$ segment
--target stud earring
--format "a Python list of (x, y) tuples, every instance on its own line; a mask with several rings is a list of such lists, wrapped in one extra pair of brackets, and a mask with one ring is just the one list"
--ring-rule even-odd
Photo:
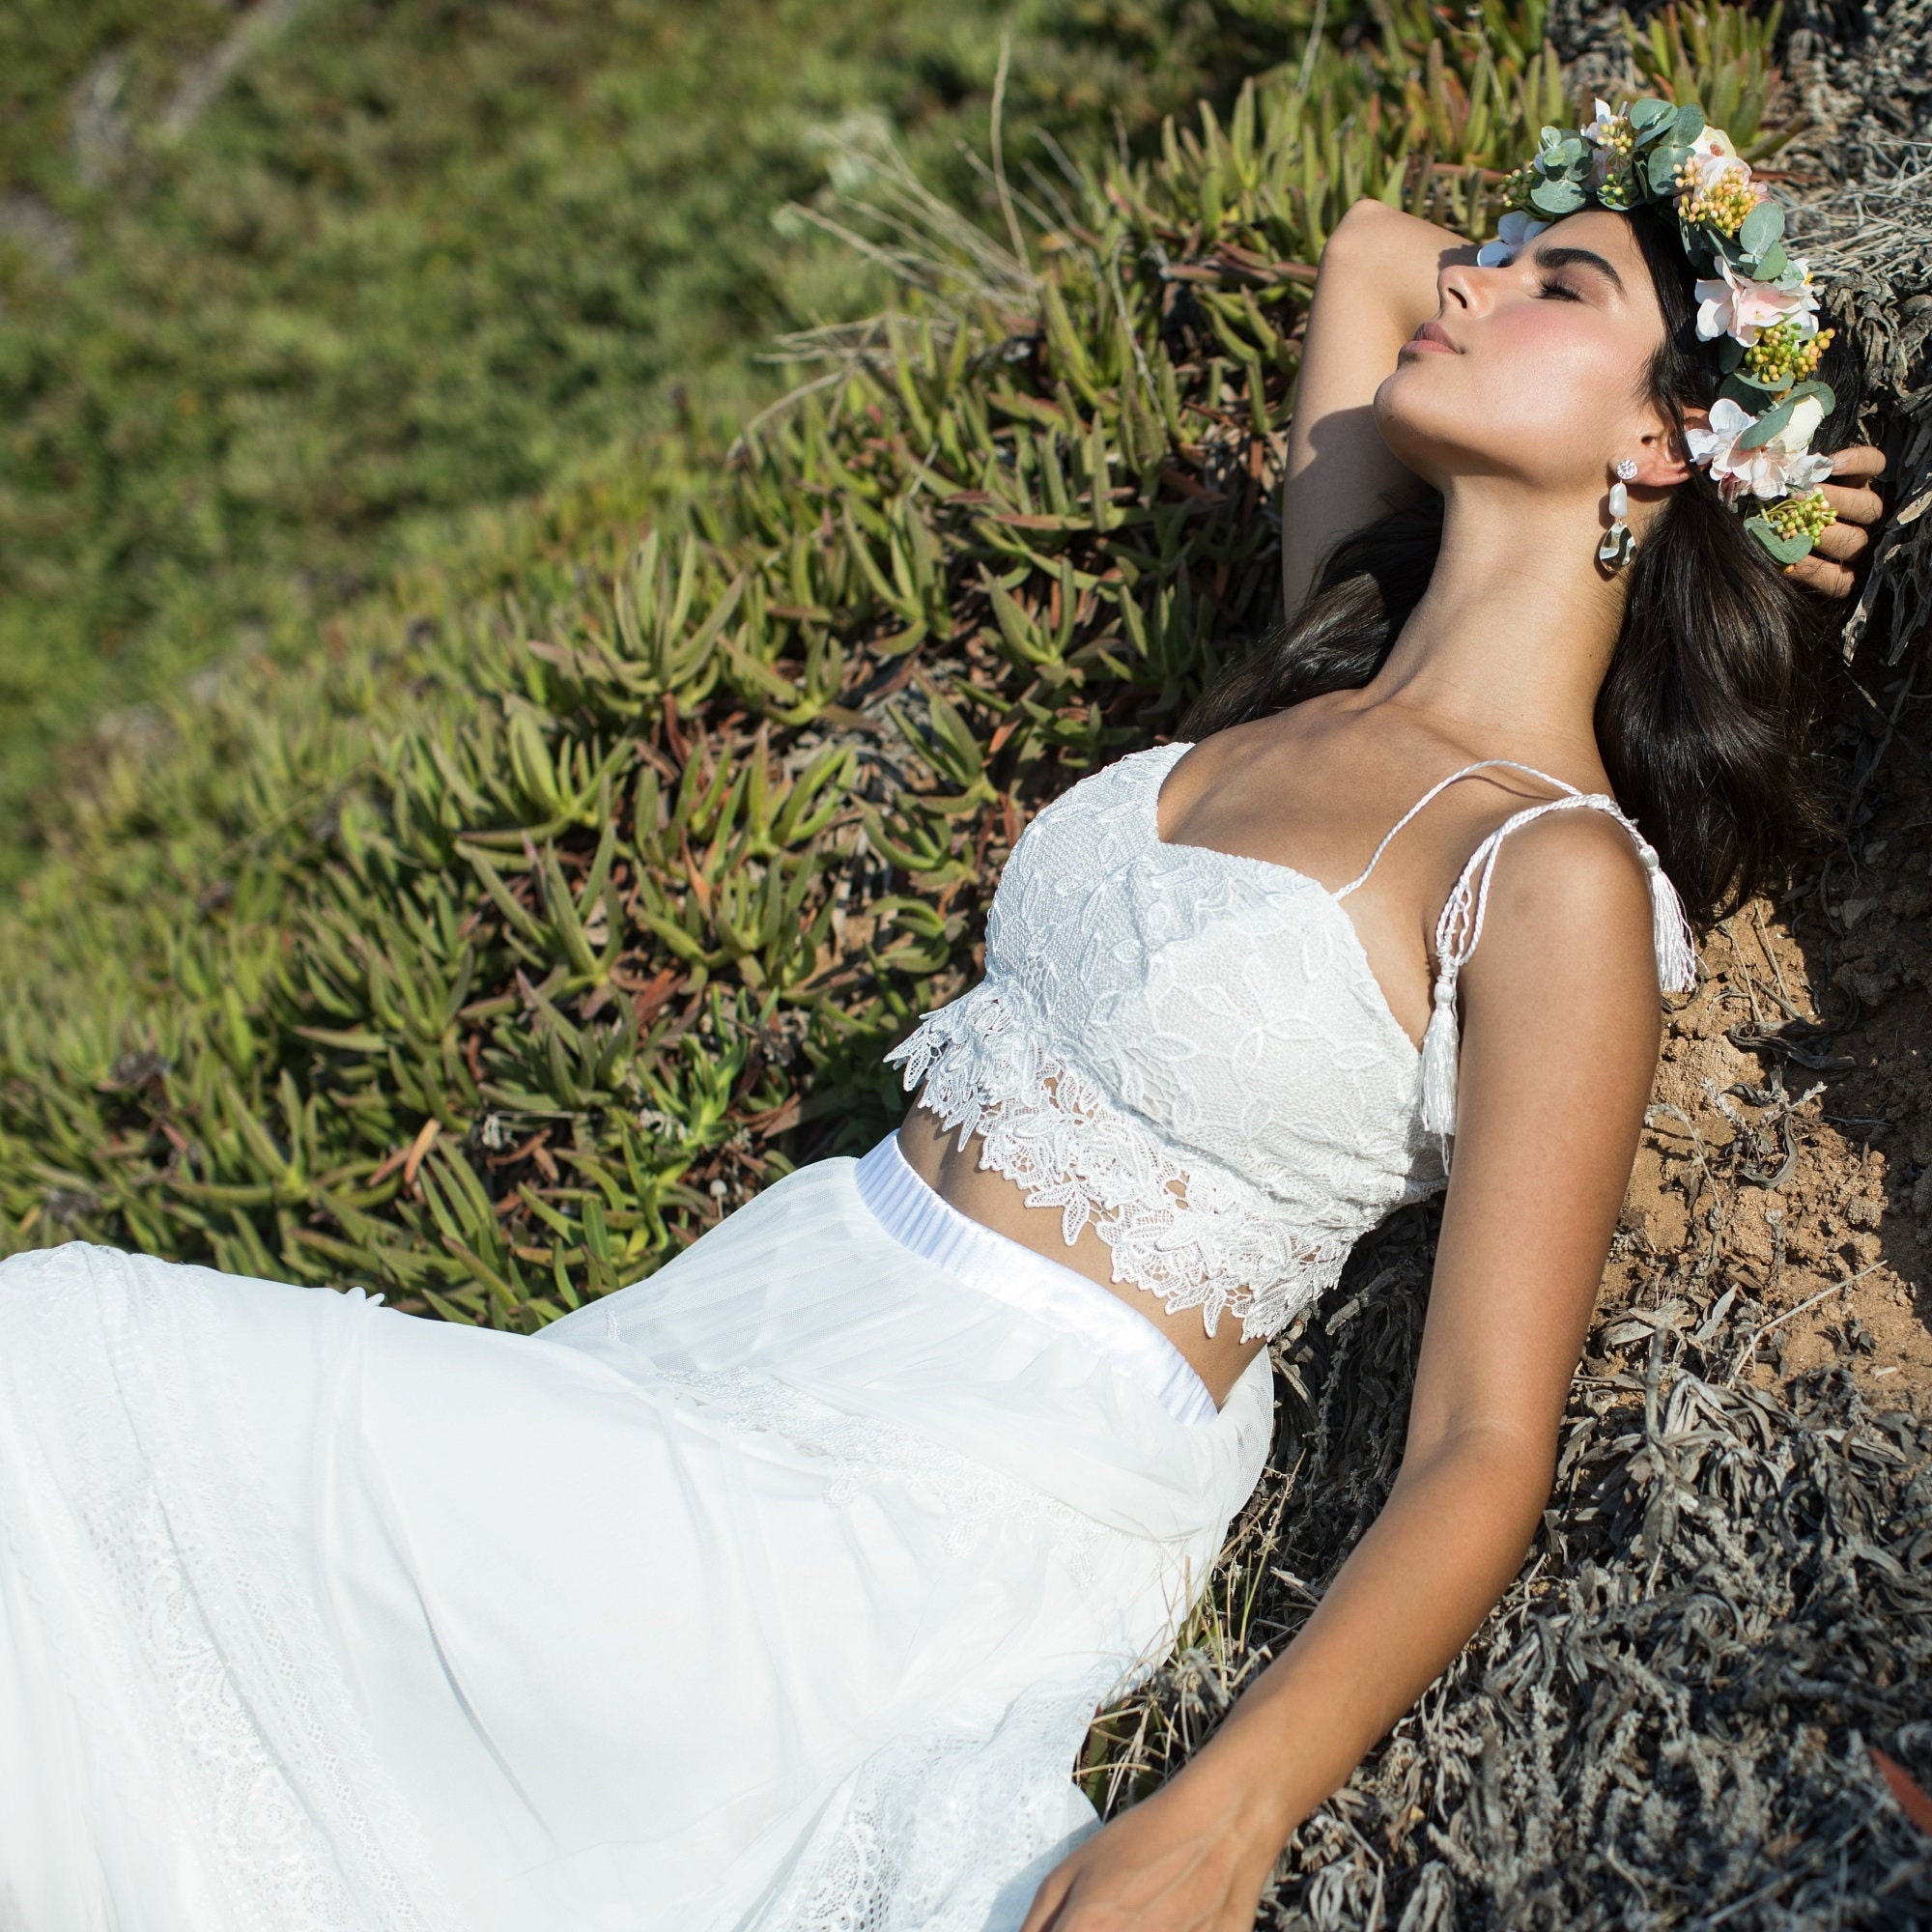
[(1618, 461), (1614, 469), (1618, 479), (1608, 492), (1608, 507), (1612, 522), (1600, 542), (1598, 559), (1613, 570), (1621, 569), (1629, 560), (1634, 549), (1633, 536), (1625, 521), (1629, 508), (1627, 483), (1634, 478), (1638, 468), (1634, 460), (1626, 457)]

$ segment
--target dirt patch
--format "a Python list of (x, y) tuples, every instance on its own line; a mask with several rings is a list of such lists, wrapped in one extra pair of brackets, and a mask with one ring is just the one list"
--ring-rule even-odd
[(1834, 1363), (1848, 1371), (1872, 1404), (1932, 1413), (1932, 758), (1921, 746), (1923, 705), (1901, 680), (1882, 696), (1897, 722), (1868, 745), (1846, 810), (1855, 826), (1844, 848), (1781, 902), (1755, 901), (1708, 935), (1701, 952), (1706, 979), (1671, 1017), (1649, 1120), (1605, 1292), (1605, 1308), (1650, 1298), (1676, 1274), (1719, 1278), (1740, 1342), (1737, 1373), (1762, 1388)]

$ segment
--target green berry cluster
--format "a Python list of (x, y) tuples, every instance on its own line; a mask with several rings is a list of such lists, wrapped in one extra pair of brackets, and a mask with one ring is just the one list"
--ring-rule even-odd
[(1805, 337), (1796, 323), (1784, 320), (1760, 330), (1756, 342), (1743, 352), (1742, 367), (1760, 382), (1779, 385), (1807, 379), (1813, 374), (1824, 352), (1836, 333), (1829, 327)]
[(1597, 132), (1597, 145), (1620, 159), (1627, 159), (1634, 153), (1636, 143), (1635, 131), (1628, 113), (1624, 113), (1600, 126)]
[(1764, 518), (1779, 537), (1788, 541), (1802, 536), (1814, 541), (1838, 519), (1820, 488), (1804, 495), (1784, 497), (1763, 511)]
[(1765, 190), (1751, 180), (1743, 166), (1727, 168), (1710, 185), (1699, 185), (1697, 162), (1687, 159), (1676, 171), (1675, 178), (1680, 193), (1677, 205), (1680, 219), (1693, 227), (1707, 227), (1728, 238), (1737, 236), (1749, 213), (1765, 198)]
[(1502, 209), (1506, 212), (1531, 212), (1530, 191), (1541, 178), (1532, 165), (1524, 164), (1509, 172), (1500, 184), (1497, 191)]

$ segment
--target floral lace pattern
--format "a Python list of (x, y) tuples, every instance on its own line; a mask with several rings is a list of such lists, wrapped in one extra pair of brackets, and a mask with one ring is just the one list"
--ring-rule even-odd
[(1041, 1030), (1028, 1018), (1026, 1006), (987, 981), (936, 1014), (899, 1050), (908, 1088), (923, 1083), (920, 1100), (950, 1128), (983, 1135), (981, 1163), (1021, 1185), (1029, 1206), (1061, 1208), (1063, 1237), (1070, 1244), (1090, 1223), (1111, 1246), (1114, 1278), (1162, 1293), (1168, 1313), (1199, 1305), (1209, 1336), (1230, 1309), (1243, 1321), (1243, 1337), (1274, 1333), (1334, 1282), (1352, 1244), (1352, 1236), (1303, 1239), (1252, 1184), (1204, 1159), (1188, 1159), (1115, 1105), (1096, 1083), (1066, 1061), (1042, 1051)]
[[(1224, 1313), (1239, 1317), (1243, 1341), (1273, 1336), (1333, 1283), (1353, 1242), (1393, 1210), (1445, 1185), (1454, 1115), (1456, 972), (1477, 941), (1494, 856), (1507, 835), (1554, 810), (1602, 809), (1626, 826), (1648, 871), (1661, 986), (1680, 991), (1695, 981), (1691, 934), (1655, 852), (1613, 800), (1514, 764), (1563, 794), (1517, 812), (1477, 847), (1439, 925), (1435, 1011), (1420, 1051), (1393, 1014), (1342, 901), (1369, 873), (1336, 893), (1287, 866), (1160, 838), (1156, 811), (1162, 781), (1190, 746), (1179, 742), (1128, 756), (1079, 783), (1039, 814), (1015, 846), (988, 916), (985, 979), (885, 1056), (963, 1147), (980, 1135), (980, 1165), (1020, 1184), (1030, 1207), (1059, 1207), (1068, 1244), (1089, 1225), (1111, 1246), (1113, 1278), (1162, 1295), (1169, 1313), (1199, 1306), (1210, 1337)], [(1487, 760), (1445, 778), (1398, 822), (1390, 838), (1446, 785), (1506, 760)]]
[(1169, 1313), (1199, 1306), (1209, 1336), (1225, 1313), (1240, 1319), (1242, 1340), (1272, 1336), (1333, 1283), (1354, 1240), (1397, 1207), (1440, 1188), (1445, 1178), (1439, 1149), (1421, 1128), (1419, 1053), (1387, 1006), (1346, 912), (1319, 883), (1284, 867), (1159, 839), (1154, 812), (1160, 783), (1188, 746), (1179, 743), (1131, 755), (1082, 781), (1040, 813), (1015, 846), (988, 915), (985, 979), (886, 1056), (960, 1143), (982, 1135), (980, 1164), (1022, 1185), (1029, 1205), (1060, 1208), (1068, 1243), (1089, 1224), (1111, 1247), (1113, 1279), (1160, 1294)]
[(938, 1731), (896, 1739), (863, 1764), (833, 1802), (775, 1894), (751, 1918), (744, 1932), (973, 1932), (1020, 1923), (1038, 1885), (1093, 1816), (1065, 1775), (1086, 1736), (1094, 1710), (1114, 1690), (1114, 1668), (1105, 1663), (1079, 1680), (1043, 1684), (1025, 1692), (995, 1726), (984, 1732)]

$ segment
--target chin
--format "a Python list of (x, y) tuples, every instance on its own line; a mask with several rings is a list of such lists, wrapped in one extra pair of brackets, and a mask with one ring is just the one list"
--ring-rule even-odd
[(1415, 407), (1418, 401), (1403, 379), (1410, 372), (1400, 368), (1378, 386), (1372, 405), (1376, 425), (1390, 453), (1407, 469), (1438, 488), (1444, 475), (1463, 466), (1469, 453), (1464, 446), (1464, 439), (1454, 433), (1454, 425), (1442, 420), (1445, 412)]

